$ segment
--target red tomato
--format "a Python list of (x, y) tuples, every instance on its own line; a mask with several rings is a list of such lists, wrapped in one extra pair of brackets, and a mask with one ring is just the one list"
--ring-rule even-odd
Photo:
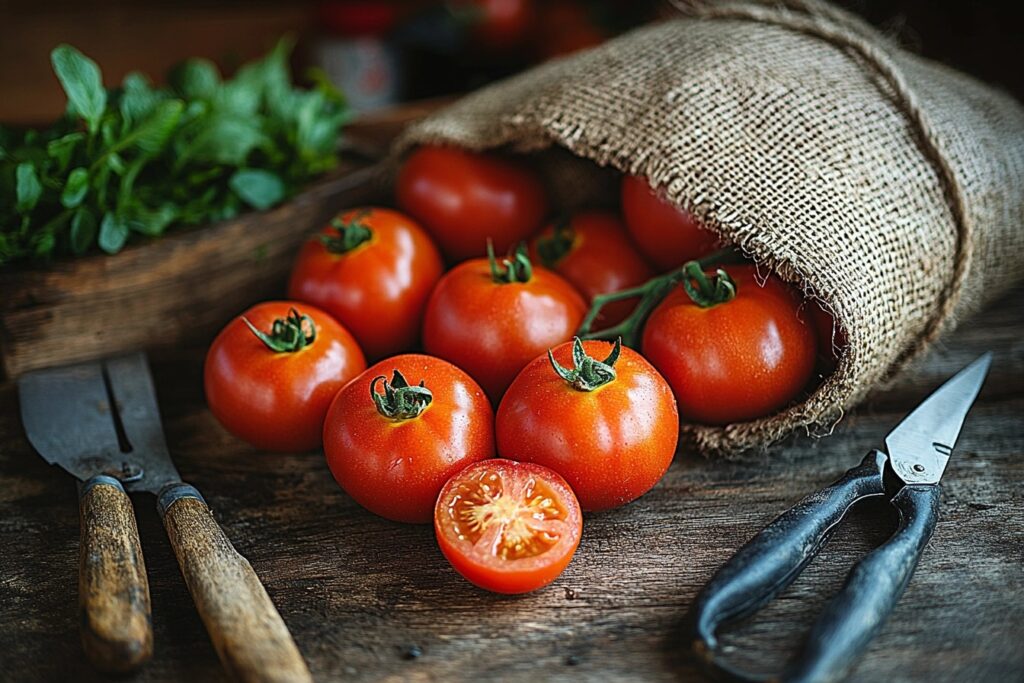
[(493, 410), (481, 388), (464, 372), (446, 361), (423, 355), (412, 354), (396, 356), (377, 363), (343, 388), (332, 403), (324, 424), (323, 437), (327, 463), (338, 484), (362, 506), (379, 515), (400, 522), (423, 523), (431, 520), (439, 491), (449, 477), (471, 463), (494, 456)]
[(582, 529), (582, 514), (574, 493), (558, 474), (542, 466), (503, 459), (491, 459), (467, 467), (446, 482), (437, 500), (434, 516), (436, 536), (442, 552), (456, 571), (475, 585), (494, 592), (511, 594), (528, 592), (549, 584), (557, 578), (569, 563), (579, 543)]
[[(558, 273), (576, 287), (589, 303), (594, 296), (641, 285), (653, 276), (652, 270), (632, 245), (619, 219), (611, 213), (588, 211), (575, 214), (566, 226), (550, 225), (532, 241), (531, 252), (535, 260)], [(622, 321), (636, 306), (639, 300), (635, 298), (611, 303), (603, 308), (597, 320), (604, 326), (610, 326)]]
[(766, 416), (791, 402), (808, 382), (814, 367), (816, 345), (814, 329), (802, 321), (799, 312), (800, 300), (789, 287), (771, 274), (761, 285), (757, 280), (754, 266), (744, 265), (727, 268), (736, 285), (736, 296), (732, 300), (708, 307), (697, 306), (682, 287), (676, 287), (652, 313), (646, 324), (642, 344), (643, 353), (666, 378), (674, 391), (682, 419), (709, 424), (724, 424)]
[(535, 44), (539, 53), (544, 60), (569, 54), (601, 44), (609, 37), (607, 32), (595, 23), (591, 15), (596, 13), (582, 2), (550, 0), (546, 0), (540, 8), (541, 15), (537, 25)]
[(421, 222), (440, 245), (447, 258), (453, 263), (485, 254), (487, 238), (492, 239), (496, 250), (503, 253), (538, 230), (548, 210), (547, 198), (539, 180), (524, 167), (514, 162), (492, 154), (481, 154), (450, 147), (424, 146), (411, 154), (400, 170), (397, 185), (397, 200), (400, 207)]
[(460, 0), (455, 4), (472, 8), (472, 36), (476, 44), (489, 51), (504, 51), (521, 45), (528, 36), (536, 18), (536, 10), (534, 0)]
[(676, 207), (657, 195), (642, 177), (635, 176), (625, 176), (622, 183), (621, 194), (622, 210), (627, 228), (642, 253), (663, 271), (677, 268), (686, 262), (701, 257), (714, 249), (718, 240), (715, 234), (701, 227), (696, 217)]
[(288, 289), (289, 298), (311, 303), (326, 310), (351, 331), (369, 358), (375, 359), (409, 349), (416, 345), (426, 302), (432, 289), (443, 273), (443, 266), (439, 252), (424, 231), (411, 219), (398, 212), (381, 208), (364, 208), (342, 213), (302, 248), (293, 267)]
[[(324, 417), (337, 391), (366, 367), (364, 356), (351, 334), (325, 312), (311, 305), (287, 301), (273, 301), (258, 304), (230, 322), (216, 337), (206, 356), (204, 371), (206, 399), (212, 413), (227, 430), (260, 449), (289, 452), (311, 450), (320, 447)], [(268, 340), (263, 342), (246, 324), (246, 320)], [(271, 349), (268, 343), (281, 350)]]
[(506, 261), (505, 270), (497, 269), (509, 281), (503, 281), (496, 276), (488, 259), (475, 259), (460, 264), (441, 279), (430, 298), (424, 320), (423, 341), (426, 352), (450, 361), (467, 371), (484, 389), (495, 403), (522, 368), (531, 360), (548, 348), (571, 338), (586, 312), (586, 306), (581, 296), (561, 277), (542, 267), (532, 267), (524, 252), (520, 251), (517, 256)]
[(634, 350), (623, 347), (602, 341), (577, 341), (560, 345), (550, 353), (561, 369), (557, 371), (548, 355), (539, 356), (524, 368), (506, 392), (497, 414), (496, 429), (499, 453), (512, 459), (540, 464), (561, 474), (574, 490), (584, 510), (601, 510), (620, 506), (642, 496), (662, 478), (674, 456), (678, 438), (679, 419), (671, 388), (662, 376)]

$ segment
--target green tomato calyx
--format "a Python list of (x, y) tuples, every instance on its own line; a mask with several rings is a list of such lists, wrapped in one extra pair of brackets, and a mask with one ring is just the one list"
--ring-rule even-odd
[(492, 240), (488, 239), (487, 244), (487, 252), (493, 282), (500, 284), (523, 283), (529, 282), (533, 273), (533, 267), (529, 258), (526, 243), (520, 243), (511, 256), (503, 258), (500, 265), (495, 257)]
[(340, 214), (330, 221), (330, 226), (338, 235), (333, 235), (326, 233), (321, 234), (317, 237), (329, 253), (336, 254), (344, 254), (350, 252), (371, 239), (373, 233), (365, 219), (370, 215), (370, 210), (364, 210), (353, 213), (346, 222)]
[(275, 319), (269, 334), (256, 328), (244, 315), (242, 319), (256, 337), (274, 352), (285, 353), (297, 352), (313, 344), (316, 338), (316, 326), (312, 318), (308, 315), (299, 313), (295, 308), (291, 308), (287, 317)]
[[(389, 419), (398, 421), (416, 418), (432, 403), (432, 393), (426, 386), (423, 380), (417, 385), (410, 385), (399, 370), (395, 369), (390, 383), (384, 374), (373, 378), (370, 387), (370, 393), (378, 411), (381, 415)], [(377, 384), (383, 380), (383, 393), (377, 392)]]
[(579, 337), (574, 337), (573, 346), (573, 368), (569, 369), (562, 366), (556, 361), (551, 350), (548, 350), (548, 358), (556, 373), (578, 391), (592, 391), (611, 382), (616, 379), (616, 372), (613, 366), (619, 358), (622, 346), (621, 338), (617, 339), (609, 355), (602, 361), (590, 357), (586, 352)]
[(576, 237), (571, 225), (571, 221), (568, 215), (563, 214), (554, 221), (552, 234), (538, 239), (536, 246), (537, 252), (544, 266), (552, 268), (572, 250)]
[(706, 274), (700, 263), (696, 261), (690, 261), (684, 266), (682, 284), (687, 294), (694, 303), (703, 308), (707, 308), (730, 301), (735, 298), (737, 291), (737, 286), (735, 282), (723, 268), (718, 268), (713, 275)]

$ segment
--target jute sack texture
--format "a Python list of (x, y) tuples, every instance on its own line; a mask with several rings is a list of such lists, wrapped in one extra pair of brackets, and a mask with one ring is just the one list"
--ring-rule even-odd
[(678, 18), (636, 30), (591, 51), (554, 61), (474, 93), (412, 127), (395, 143), (398, 156), (421, 143), (443, 143), (476, 150), (499, 148), (528, 153), (562, 147), (589, 163), (559, 163), (561, 190), (578, 202), (608, 199), (607, 167), (644, 176), (674, 204), (692, 211), (723, 238), (833, 311), (848, 340), (835, 372), (801, 402), (767, 418), (719, 427), (684, 425), (684, 434), (705, 454), (721, 454), (762, 447), (799, 428), (822, 432), (874, 387), (887, 380), (937, 338), (1021, 279), (1024, 264), (1024, 111), (1012, 97), (957, 72), (904, 51), (862, 21), (827, 5), (789, 4), (721, 4), (692, 7)]

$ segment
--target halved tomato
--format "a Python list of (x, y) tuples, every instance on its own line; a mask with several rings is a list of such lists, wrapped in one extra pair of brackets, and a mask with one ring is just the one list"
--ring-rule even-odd
[(569, 563), (579, 543), (582, 529), (582, 513), (575, 495), (562, 477), (550, 469), (531, 463), (524, 463), (503, 459), (489, 459), (469, 466), (452, 477), (442, 489), (435, 507), (435, 530), (442, 553), (460, 574), (475, 585), (494, 592), (512, 594), (529, 592), (549, 584), (559, 576)]

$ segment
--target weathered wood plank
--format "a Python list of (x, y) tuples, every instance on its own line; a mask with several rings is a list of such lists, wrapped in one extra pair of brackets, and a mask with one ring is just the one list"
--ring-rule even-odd
[(349, 165), (340, 173), (323, 180), (293, 200), (268, 212), (252, 213), (213, 226), (174, 232), (148, 244), (134, 244), (115, 256), (98, 254), (80, 259), (60, 261), (46, 268), (8, 270), (0, 273), (0, 356), (2, 372), (11, 377), (32, 369), (141, 348), (157, 349), (209, 339), (228, 316), (282, 290), (295, 254), (306, 236), (344, 206), (364, 202), (376, 195), (373, 167)]
[[(201, 388), (201, 349), (175, 353), (154, 366), (170, 448), (183, 475), (202, 490), (227, 534), (260, 575), (318, 680), (615, 680), (669, 681), (694, 677), (694, 665), (681, 649), (679, 623), (688, 603), (713, 572), (740, 544), (802, 495), (832, 480), (874, 446), (903, 414), (946, 377), (985, 349), (995, 350), (995, 364), (947, 472), (939, 525), (905, 596), (852, 675), (851, 681), (1017, 681), (1024, 677), (1024, 453), (1024, 317), (1019, 290), (954, 335), (914, 369), (849, 416), (826, 438), (795, 437), (764, 455), (713, 463), (682, 453), (660, 486), (625, 509), (587, 516), (580, 551), (564, 575), (552, 586), (533, 595), (512, 598), (490, 595), (467, 584), (448, 567), (437, 548), (430, 527), (394, 524), (365, 513), (335, 485), (320, 454), (273, 455), (255, 452), (223, 431), (204, 407)], [(76, 614), (77, 504), (72, 480), (36, 457), (22, 435), (13, 386), (0, 384), (0, 621), (0, 666), (10, 680), (106, 680), (89, 668), (78, 642)], [(860, 508), (792, 587), (753, 620), (727, 632), (734, 662), (765, 672), (779, 667), (855, 560), (884, 539), (892, 520), (885, 505)], [(178, 570), (151, 497), (136, 495), (134, 499), (151, 584), (155, 638), (155, 657), (134, 681), (222, 680), (223, 675)]]
[(388, 143), (403, 126), (450, 101), (443, 98), (411, 103), (361, 117), (345, 128), (344, 143), (347, 152), (338, 168), (283, 205), (264, 212), (250, 212), (215, 225), (173, 231), (157, 240), (139, 241), (114, 256), (100, 254), (56, 261), (48, 266), (11, 268), (0, 271), (0, 375), (12, 378), (28, 370), (144, 348), (159, 351), (176, 346), (209, 342), (226, 318), (261, 300), (281, 295), (297, 249), (306, 238), (343, 207), (376, 201), (384, 194), (383, 163), (371, 164), (363, 158), (384, 158)]

